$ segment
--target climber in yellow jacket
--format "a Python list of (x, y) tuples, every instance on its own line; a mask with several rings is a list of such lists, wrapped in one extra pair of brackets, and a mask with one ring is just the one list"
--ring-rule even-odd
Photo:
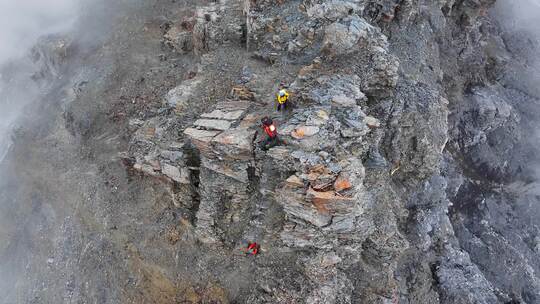
[(277, 100), (278, 104), (277, 109), (279, 111), (286, 108), (288, 103), (289, 94), (285, 89), (281, 89), (278, 93), (277, 96)]

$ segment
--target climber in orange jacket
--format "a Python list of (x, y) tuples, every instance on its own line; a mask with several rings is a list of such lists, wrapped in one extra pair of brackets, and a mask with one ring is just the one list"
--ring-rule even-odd
[(262, 127), (266, 134), (267, 134), (267, 138), (263, 141), (261, 143), (261, 148), (265, 151), (278, 144), (279, 142), (277, 131), (277, 130), (271, 118), (267, 117), (265, 117), (261, 119)]

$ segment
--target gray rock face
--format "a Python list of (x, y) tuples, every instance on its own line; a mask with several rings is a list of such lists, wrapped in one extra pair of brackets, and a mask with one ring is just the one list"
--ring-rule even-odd
[(360, 8), (357, 1), (349, 1), (331, 0), (320, 4), (316, 4), (312, 6), (307, 9), (307, 15), (311, 18), (318, 19), (322, 19), (326, 20), (335, 21), (345, 17), (351, 15), (360, 10)]
[[(533, 261), (538, 249), (536, 228), (530, 228), (526, 242), (510, 241), (513, 236), (523, 240), (520, 229), (502, 228), (507, 207), (496, 206), (496, 195), (479, 204), (475, 195), (494, 186), (489, 182), (510, 176), (519, 160), (505, 163), (513, 147), (519, 147), (521, 117), (501, 86), (490, 83), (489, 62), (503, 62), (510, 58), (500, 43), (490, 43), (497, 34), (482, 13), (492, 1), (423, 3), (421, 11), (413, 1), (332, 1), (302, 2), (244, 1), (247, 48), (268, 63), (285, 63), (294, 67), (289, 81), (295, 107), (276, 119), (281, 143), (265, 152), (258, 148), (257, 119), (269, 114), (247, 87), (257, 85), (270, 91), (268, 70), (250, 71), (260, 69), (256, 64), (236, 66), (245, 88), (233, 88), (232, 98), (241, 100), (219, 102), (196, 116), (184, 130), (185, 146), (180, 154), (156, 142), (168, 128), (158, 120), (133, 123), (137, 145), (146, 153), (137, 153), (134, 168), (153, 178), (167, 177), (177, 187), (190, 186), (191, 192), (172, 188), (179, 206), (190, 205), (194, 237), (206, 246), (233, 248), (242, 240), (256, 240), (262, 244), (261, 254), (273, 260), (271, 267), (261, 262), (252, 267), (265, 275), (252, 281), (251, 298), (270, 303), (498, 303), (538, 300), (537, 263)], [(226, 19), (235, 5), (222, 1), (197, 10), (192, 37), (194, 53), (211, 55), (228, 41), (237, 41), (235, 18)], [(169, 92), (169, 105), (186, 109), (202, 82), (197, 76)], [(181, 48), (190, 49), (183, 35), (170, 30), (167, 37)], [(498, 264), (491, 255), (502, 261), (516, 255), (511, 263), (523, 276)], [(483, 53), (488, 44), (491, 52), (506, 57), (494, 59)], [(287, 263), (284, 253), (294, 258), (294, 266)], [(298, 282), (298, 288), (286, 287), (287, 282)], [(276, 273), (278, 267), (287, 267), (288, 271)], [(495, 234), (491, 226), (506, 231)]]
[(516, 171), (515, 165), (508, 164), (512, 157), (513, 148), (522, 140), (523, 132), (519, 129), (520, 115), (505, 99), (510, 97), (500, 88), (492, 87), (474, 89), (472, 94), (466, 97), (467, 103), (462, 109), (459, 121), (455, 121), (455, 125), (452, 144), (463, 150), (468, 161), (471, 166), (483, 171), (481, 174), (499, 180), (505, 179)]
[(331, 76), (323, 76), (317, 79), (317, 86), (310, 90), (309, 93), (310, 95), (305, 98), (310, 98), (321, 104), (327, 104), (332, 101), (344, 106), (354, 106), (358, 102), (367, 100), (365, 94), (360, 90), (361, 80), (357, 75), (333, 75)]
[(336, 22), (331, 24), (325, 28), (325, 34), (323, 44), (323, 48), (335, 56), (345, 55), (357, 51), (358, 48), (362, 48), (367, 46), (369, 42), (370, 36), (374, 36), (376, 31), (375, 28), (362, 18), (355, 16), (344, 20), (344, 22)]
[(498, 300), (491, 285), (482, 274), (478, 267), (471, 262), (467, 254), (451, 248), (444, 260), (437, 270), (437, 275), (442, 283), (441, 288), (444, 289), (442, 301), (446, 303), (496, 303)]
[[(197, 8), (195, 15), (196, 22), (193, 28), (193, 41), (194, 49), (196, 54), (202, 54), (209, 51), (217, 49), (220, 45), (228, 43), (240, 43), (243, 38), (243, 25), (244, 21), (236, 15), (228, 13), (229, 10), (233, 9), (239, 10), (238, 3), (233, 4), (224, 2), (214, 2), (206, 6), (202, 6)], [(229, 18), (222, 18), (226, 13)]]
[[(398, 172), (408, 174), (414, 172), (414, 176), (420, 179), (425, 179), (431, 176), (438, 168), (442, 154), (448, 140), (448, 110), (447, 108), (448, 102), (443, 96), (437, 96), (437, 92), (423, 90), (419, 88), (406, 87), (399, 91), (397, 102), (393, 108), (403, 107), (395, 112), (399, 115), (393, 117), (392, 120), (397, 123), (394, 135), (392, 137), (392, 147), (387, 153), (393, 156), (389, 159), (400, 168)], [(408, 101), (414, 98), (420, 98), (423, 102), (417, 103), (412, 107), (407, 107)], [(414, 153), (403, 153), (403, 151), (414, 151)], [(404, 159), (399, 155), (406, 155), (408, 156)]]

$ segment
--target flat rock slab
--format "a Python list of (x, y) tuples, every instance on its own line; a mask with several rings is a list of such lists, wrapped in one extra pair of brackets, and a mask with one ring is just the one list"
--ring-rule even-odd
[(240, 118), (244, 113), (246, 111), (242, 110), (232, 111), (231, 112), (223, 111), (218, 109), (211, 112), (202, 114), (201, 117), (206, 118), (218, 119), (223, 120), (236, 120)]
[(186, 170), (181, 170), (178, 168), (174, 166), (166, 164), (162, 164), (162, 173), (166, 176), (179, 183), (184, 184), (189, 184), (190, 182), (189, 175)]
[(241, 129), (233, 129), (224, 132), (215, 137), (212, 141), (213, 153), (218, 154), (219, 158), (234, 160), (250, 160), (253, 156), (253, 141), (255, 134), (255, 130)]
[(228, 146), (233, 146), (240, 150), (244, 150), (251, 151), (253, 146), (253, 142), (255, 131), (246, 129), (232, 129), (234, 130), (229, 130), (222, 133), (217, 136), (212, 141), (221, 144), (219, 145)]
[(224, 131), (229, 129), (230, 128), (232, 123), (230, 121), (224, 120), (204, 119), (200, 119), (196, 121), (195, 121), (194, 125), (198, 127), (209, 129), (216, 130)]
[(259, 121), (260, 118), (257, 115), (253, 114), (249, 113), (251, 114), (247, 114), (242, 120), (239, 125), (239, 128), (246, 128), (244, 129), (250, 128), (256, 125), (258, 125)]
[(193, 128), (187, 128), (183, 133), (193, 139), (204, 142), (209, 142), (216, 136), (222, 132), (217, 131), (213, 131), (201, 130)]

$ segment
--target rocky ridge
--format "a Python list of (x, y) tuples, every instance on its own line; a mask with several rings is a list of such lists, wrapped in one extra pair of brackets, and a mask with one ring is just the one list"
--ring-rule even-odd
[[(429, 193), (443, 163), (449, 130), (449, 100), (441, 83), (413, 78), (425, 76), (418, 73), (426, 63), (419, 61), (400, 68), (400, 61), (393, 51), (394, 45), (405, 42), (386, 38), (385, 32), (392, 32), (392, 26), (406, 29), (418, 13), (410, 3), (375, 6), (355, 1), (308, 2), (289, 1), (278, 4), (261, 1), (245, 1), (247, 49), (255, 52), (255, 57), (276, 65), (283, 61), (298, 67), (296, 76), (287, 84), (294, 97), (294, 108), (284, 116), (277, 116), (279, 133), (287, 144), (263, 152), (258, 149), (254, 137), (259, 117), (274, 112), (267, 106), (251, 108), (223, 102), (194, 122), (194, 126), (185, 130), (191, 152), (198, 158), (197, 179), (200, 205), (192, 209), (195, 229), (204, 242), (227, 244), (234, 247), (243, 239), (258, 239), (265, 250), (310, 250), (300, 261), (304, 276), (313, 286), (307, 297), (309, 303), (359, 302), (382, 303), (421, 296), (431, 300), (457, 301), (477, 287), (486, 292), (477, 292), (478, 301), (494, 301), (494, 290), (464, 252), (452, 242), (442, 245), (453, 238), (452, 229), (447, 216), (449, 201), (444, 194), (439, 208), (428, 211), (441, 222), (429, 224), (443, 234), (435, 239), (424, 235), (424, 243), (417, 243), (417, 235), (422, 236), (423, 219), (417, 218), (419, 232), (411, 239), (401, 227), (412, 216), (419, 216), (417, 208), (433, 198), (407, 189), (407, 185), (424, 185), (424, 192)], [(397, 274), (403, 272), (411, 251), (410, 240), (429, 251), (436, 245), (444, 248), (431, 262), (439, 268), (432, 274), (433, 266), (413, 265), (428, 272), (428, 277), (437, 277), (438, 283), (428, 279), (425, 294), (419, 295), (403, 293), (400, 288), (407, 283)], [(455, 5), (448, 16), (462, 13), (472, 22), (489, 3), (475, 8)], [(432, 13), (442, 18), (450, 3), (428, 4), (424, 13)], [(200, 48), (212, 53), (223, 41), (218, 34), (205, 35), (214, 47)], [(222, 19), (210, 9), (204, 22), (206, 31), (215, 27), (210, 24)], [(283, 290), (288, 299), (299, 299), (306, 296)], [(220, 12), (230, 20), (242, 20), (225, 9)], [(466, 273), (453, 270), (455, 263), (471, 268)], [(242, 82), (248, 91), (259, 90), (248, 80)], [(454, 31), (450, 21), (448, 27), (441, 23), (439, 31)], [(189, 92), (185, 84), (171, 92)], [(358, 278), (359, 273), (370, 278), (369, 284)], [(193, 42), (202, 36), (193, 30)], [(313, 272), (310, 267), (325, 269)], [(460, 285), (466, 281), (470, 288)], [(446, 288), (430, 287), (439, 284)], [(198, 15), (207, 8), (199, 8)], [(445, 191), (444, 183), (438, 191)], [(224, 7), (231, 3), (221, 2)], [(271, 220), (273, 227), (266, 226)]]
[[(185, 67), (185, 76), (162, 94), (136, 96), (116, 112), (112, 109), (110, 129), (121, 123), (126, 140), (119, 153), (99, 149), (88, 152), (87, 160), (108, 159), (99, 174), (88, 174), (97, 185), (102, 173), (115, 198), (81, 183), (89, 206), (77, 207), (82, 223), (70, 219), (61, 225), (75, 231), (78, 224), (100, 231), (80, 239), (90, 238), (87, 247), (75, 242), (65, 245), (85, 258), (74, 263), (63, 250), (58, 259), (79, 265), (91, 283), (70, 279), (65, 294), (79, 299), (99, 298), (101, 302), (170, 302), (341, 303), (538, 303), (540, 296), (538, 253), (540, 233), (532, 206), (538, 200), (530, 182), (535, 180), (532, 170), (523, 166), (536, 152), (522, 140), (531, 136), (538, 97), (534, 90), (517, 81), (513, 72), (527, 67), (510, 43), (520, 39), (505, 32), (489, 12), (495, 0), (430, 1), (416, 0), (302, 0), (223, 0), (194, 3), (190, 10), (156, 22), (144, 23), (144, 32), (159, 36), (163, 53), (151, 60), (170, 66), (172, 74)], [(95, 140), (101, 145), (122, 142), (115, 133), (103, 127), (87, 115), (84, 92), (74, 91), (64, 116), (70, 148), (80, 135), (84, 144)], [(272, 116), (283, 144), (262, 152), (258, 144), (264, 135), (259, 126), (261, 116)], [(275, 112), (274, 92), (284, 85), (291, 93), (291, 107), (285, 112)], [(244, 240), (258, 241), (262, 253), (254, 258), (239, 254)], [(57, 67), (46, 53), (35, 50), (45, 61), (43, 76), (59, 74)], [(101, 281), (88, 261), (101, 261), (113, 270)], [(170, 62), (182, 59), (197, 62), (188, 66)], [(149, 80), (137, 78), (135, 89)]]

